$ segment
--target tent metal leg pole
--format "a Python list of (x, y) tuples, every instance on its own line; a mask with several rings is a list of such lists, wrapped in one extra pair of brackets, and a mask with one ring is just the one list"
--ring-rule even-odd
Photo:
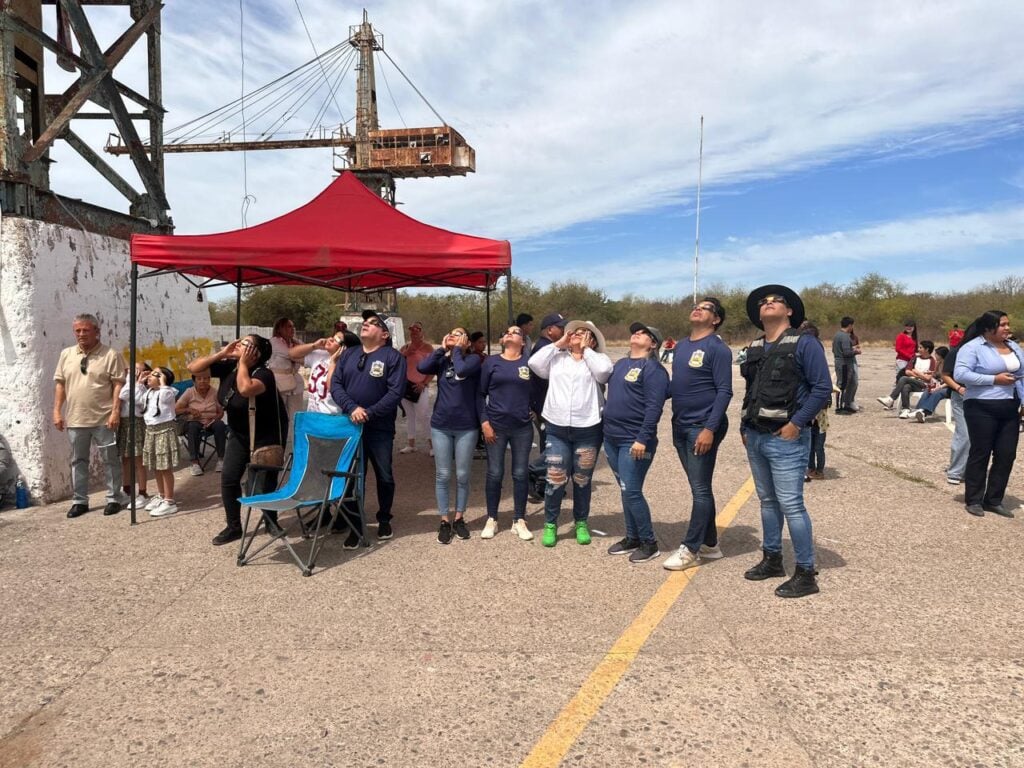
[(491, 299), (490, 276), (488, 272), (487, 279), (488, 284), (485, 293), (485, 306), (486, 320), (485, 324), (487, 343), (487, 351), (488, 355), (491, 354), (491, 341), (492, 337), (491, 328)]
[(138, 265), (133, 263), (131, 270), (130, 339), (128, 384), (129, 390), (129, 400), (128, 455), (130, 456), (128, 477), (130, 490), (129, 494), (130, 518), (130, 524), (134, 526), (137, 522), (136, 511), (136, 463), (135, 459), (137, 446), (135, 445), (136, 425), (135, 392), (136, 384), (137, 310)]
[(242, 287), (241, 270), (238, 270), (238, 277), (236, 285), (236, 311), (235, 334), (235, 339), (240, 338), (241, 304), (241, 295)]
[(508, 313), (508, 325), (511, 326), (514, 320), (513, 313), (512, 284), (512, 278), (511, 269), (505, 271), (506, 285), (507, 313)]

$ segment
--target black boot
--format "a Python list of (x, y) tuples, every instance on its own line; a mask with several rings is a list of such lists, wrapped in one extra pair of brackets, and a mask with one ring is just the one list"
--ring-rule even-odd
[(744, 577), (749, 580), (758, 581), (775, 577), (785, 577), (786, 573), (783, 564), (783, 560), (781, 552), (775, 553), (763, 549), (763, 556), (761, 561), (755, 566), (745, 572)]
[(818, 593), (819, 589), (816, 581), (814, 568), (808, 569), (797, 566), (793, 577), (777, 587), (775, 591), (777, 596), (785, 598), (797, 598)]

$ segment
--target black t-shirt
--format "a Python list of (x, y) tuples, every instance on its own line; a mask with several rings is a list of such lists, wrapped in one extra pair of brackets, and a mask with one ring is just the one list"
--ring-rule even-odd
[[(273, 445), (284, 445), (287, 434), (288, 420), (286, 409), (277, 393), (274, 374), (264, 366), (250, 372), (250, 377), (263, 383), (266, 390), (255, 398), (255, 448)], [(210, 375), (219, 379), (218, 401), (226, 411), (228, 427), (249, 448), (249, 399), (238, 394), (236, 387), (237, 367), (235, 361), (217, 361), (210, 366)]]

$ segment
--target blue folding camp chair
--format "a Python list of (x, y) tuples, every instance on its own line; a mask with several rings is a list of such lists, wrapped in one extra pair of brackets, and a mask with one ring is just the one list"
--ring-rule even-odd
[[(274, 542), (283, 543), (305, 577), (311, 574), (324, 540), (340, 514), (340, 502), (346, 502), (350, 509), (358, 512), (358, 527), (343, 513), (342, 518), (350, 530), (355, 532), (363, 546), (369, 546), (363, 511), (363, 454), (361, 448), (361, 426), (353, 424), (347, 416), (304, 412), (298, 412), (294, 420), (294, 451), (291, 472), (285, 484), (274, 492), (240, 498), (240, 502), (246, 509), (242, 539), (237, 561), (239, 566), (245, 565)], [(288, 534), (298, 527), (303, 538), (311, 536), (312, 541), (307, 559), (303, 560), (288, 540)], [(282, 512), (296, 509), (296, 518), (287, 529), (274, 524), (266, 512)], [(271, 537), (256, 550), (251, 550), (261, 520)], [(306, 522), (302, 516), (313, 508), (315, 522)], [(255, 507), (259, 511), (250, 533), (250, 523)], [(331, 511), (329, 522), (325, 513)]]

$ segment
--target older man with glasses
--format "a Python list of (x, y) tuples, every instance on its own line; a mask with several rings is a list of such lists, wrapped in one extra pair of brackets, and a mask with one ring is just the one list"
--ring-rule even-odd
[(74, 501), (66, 516), (72, 519), (88, 512), (89, 457), (92, 443), (96, 443), (104, 463), (107, 492), (103, 515), (116, 515), (129, 500), (122, 489), (122, 468), (116, 444), (116, 436), (120, 418), (120, 392), (125, 381), (126, 364), (122, 355), (99, 341), (100, 331), (98, 319), (89, 313), (75, 316), (72, 328), (78, 344), (62, 350), (54, 374), (55, 388), (53, 422), (59, 431), (67, 431), (72, 449), (71, 469)]
[(805, 318), (803, 303), (794, 291), (782, 285), (766, 285), (754, 290), (747, 298), (747, 311), (750, 321), (765, 333), (750, 344), (741, 372), (746, 381), (746, 391), (741, 412), (741, 432), (761, 508), (763, 535), (763, 557), (759, 563), (745, 572), (745, 579), (756, 581), (785, 576), (782, 552), (782, 527), (785, 519), (795, 551), (796, 565), (794, 576), (774, 590), (778, 597), (797, 598), (818, 592), (811, 522), (803, 498), (804, 478), (810, 446), (810, 423), (830, 399), (832, 384), (823, 347), (814, 335), (800, 333), (797, 329)]
[[(362, 350), (354, 349), (341, 357), (335, 367), (330, 386), (331, 397), (351, 420), (363, 427), (362, 444), (364, 455), (374, 470), (379, 508), (377, 515), (379, 540), (391, 539), (393, 533), (391, 523), (395, 484), (392, 468), (392, 458), (397, 410), (405, 390), (406, 361), (391, 344), (391, 335), (383, 316), (372, 310), (362, 312), (363, 321), (359, 333)], [(345, 542), (346, 549), (358, 546), (358, 538), (353, 535)], [(354, 524), (359, 524), (350, 508), (347, 513)]]
[(667, 570), (682, 570), (699, 565), (702, 559), (721, 559), (715, 520), (717, 514), (712, 482), (719, 447), (728, 430), (727, 408), (732, 398), (732, 351), (717, 334), (725, 318), (725, 310), (718, 298), (706, 297), (693, 306), (689, 319), (691, 327), (690, 335), (676, 343), (671, 384), (673, 442), (690, 486), (692, 503), (689, 527), (678, 550), (662, 564)]

